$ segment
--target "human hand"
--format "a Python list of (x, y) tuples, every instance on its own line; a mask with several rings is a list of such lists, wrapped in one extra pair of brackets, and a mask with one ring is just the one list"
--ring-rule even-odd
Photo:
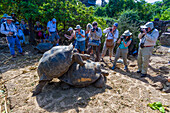
[(10, 35), (14, 34), (12, 33), (14, 32), (9, 32)]
[(51, 33), (49, 33), (49, 36), (51, 36)]

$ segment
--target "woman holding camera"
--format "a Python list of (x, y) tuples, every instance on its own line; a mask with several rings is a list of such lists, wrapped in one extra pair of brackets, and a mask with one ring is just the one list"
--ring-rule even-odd
[(117, 43), (120, 44), (118, 48), (117, 49), (115, 58), (112, 69), (114, 70), (115, 69), (116, 63), (120, 56), (124, 57), (123, 58), (124, 66), (125, 64), (124, 70), (128, 70), (127, 63), (127, 57), (128, 51), (128, 47), (131, 43), (132, 41), (132, 37), (131, 39), (132, 33), (128, 30), (126, 30), (122, 35), (120, 39), (119, 39)]
[(105, 28), (107, 29), (103, 30), (103, 33), (106, 33), (106, 40), (105, 40), (102, 52), (102, 61), (105, 61), (103, 59), (108, 49), (109, 49), (109, 53), (110, 59), (111, 62), (111, 58), (113, 55), (113, 50), (115, 46), (115, 41), (116, 43), (119, 33), (119, 32), (117, 28), (118, 27), (118, 23), (114, 23), (112, 27), (110, 28)]

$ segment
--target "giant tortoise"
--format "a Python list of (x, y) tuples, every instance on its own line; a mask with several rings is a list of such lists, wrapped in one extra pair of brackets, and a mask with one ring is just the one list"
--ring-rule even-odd
[(106, 81), (104, 80), (106, 80), (105, 75), (106, 77), (109, 73), (101, 69), (101, 64), (98, 62), (94, 62), (90, 60), (86, 60), (84, 66), (79, 65), (81, 64), (76, 63), (76, 62), (71, 65), (69, 69), (65, 74), (58, 78), (62, 81), (61, 87), (62, 86), (63, 89), (65, 89), (69, 88), (70, 84), (71, 86), (80, 87), (84, 87), (89, 85), (93, 83), (97, 87), (102, 87), (104, 86)]
[(41, 59), (40, 59), (37, 71), (39, 76), (39, 83), (36, 87), (35, 92), (34, 90), (33, 95), (35, 95), (39, 94), (42, 90), (42, 89), (46, 83), (50, 81), (54, 78), (57, 78), (61, 76), (68, 71), (69, 67), (75, 62), (76, 62), (82, 66), (84, 65), (83, 59), (85, 60), (90, 58), (90, 56), (89, 55), (85, 55), (79, 54), (74, 52), (72, 43), (71, 45), (67, 46), (58, 46), (54, 47), (48, 51), (44, 53)]
[(40, 43), (36, 46), (35, 50), (36, 48), (39, 52), (43, 53), (49, 50), (53, 47), (53, 44), (49, 43)]

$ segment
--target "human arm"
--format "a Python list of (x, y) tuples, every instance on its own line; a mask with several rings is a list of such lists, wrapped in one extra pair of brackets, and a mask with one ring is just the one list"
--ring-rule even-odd
[(146, 36), (146, 40), (150, 42), (156, 42), (157, 39), (159, 35), (159, 32), (157, 31), (154, 32), (154, 30), (152, 34), (147, 33), (145, 36)]
[(109, 28), (107, 28), (103, 30), (103, 33), (108, 33), (109, 32)]
[(124, 40), (123, 39), (123, 43), (125, 47), (128, 47), (131, 43), (132, 39), (130, 39), (127, 43), (126, 45)]
[(80, 35), (84, 38), (85, 38), (85, 31), (83, 29), (81, 34), (80, 30), (78, 33)]
[(96, 35), (99, 37), (102, 37), (102, 31), (99, 27), (98, 31), (96, 31)]
[(139, 33), (138, 36), (139, 39), (142, 39), (144, 35), (144, 33)]
[(6, 31), (4, 26), (6, 25), (2, 23), (1, 26), (1, 33), (7, 35), (9, 34), (9, 31)]
[(121, 41), (121, 39), (120, 39), (117, 41), (118, 45)]
[(47, 24), (47, 30), (49, 34), (50, 37), (51, 35), (51, 34), (49, 30), (50, 28), (50, 20)]

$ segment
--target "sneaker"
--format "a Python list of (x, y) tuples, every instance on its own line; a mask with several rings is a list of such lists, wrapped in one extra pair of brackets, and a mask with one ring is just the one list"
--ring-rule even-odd
[(13, 58), (16, 58), (16, 55), (12, 55)]
[(128, 70), (128, 67), (126, 66), (125, 65), (124, 70)]
[(113, 65), (112, 70), (116, 69), (115, 68), (115, 65)]
[(138, 70), (137, 73), (141, 73), (142, 72)]
[(141, 77), (146, 77), (147, 74), (141, 74)]

